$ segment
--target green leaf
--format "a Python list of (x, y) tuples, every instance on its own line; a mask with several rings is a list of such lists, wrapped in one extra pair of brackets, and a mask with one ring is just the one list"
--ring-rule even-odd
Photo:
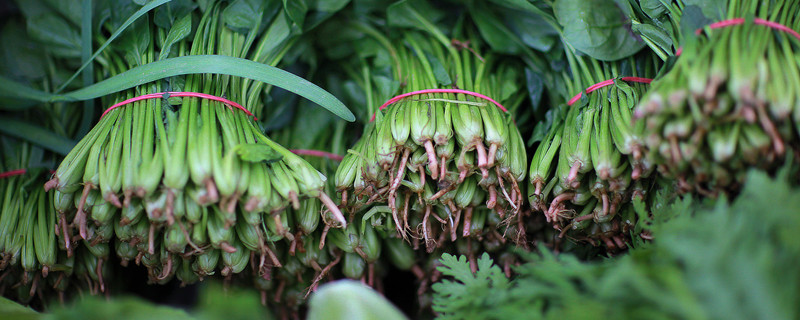
[(283, 158), (279, 153), (272, 148), (263, 144), (250, 143), (246, 144), (239, 144), (234, 147), (232, 151), (236, 153), (241, 160), (249, 162), (266, 162), (268, 163), (278, 161)]
[(399, 310), (376, 292), (362, 283), (350, 280), (341, 280), (321, 286), (310, 298), (308, 320), (338, 319), (359, 320), (384, 320), (407, 319)]
[(45, 56), (41, 49), (41, 44), (32, 41), (27, 35), (25, 29), (18, 24), (9, 22), (4, 25), (0, 34), (0, 43), (13, 44), (0, 47), (0, 74), (17, 79), (23, 79), (33, 82), (46, 76), (44, 61)]
[(306, 13), (309, 10), (304, 0), (283, 0), (284, 7), (286, 12), (289, 17), (296, 25), (302, 29), (304, 24)]
[(326, 91), (310, 82), (286, 71), (267, 65), (248, 60), (226, 56), (212, 55), (195, 55), (178, 57), (157, 61), (133, 68), (123, 73), (90, 86), (64, 94), (52, 94), (22, 85), (4, 77), (0, 76), (0, 97), (22, 98), (44, 102), (69, 101), (92, 99), (140, 85), (162, 79), (179, 75), (208, 73), (228, 75), (242, 77), (270, 84), (292, 92), (313, 101), (336, 115), (348, 121), (354, 121), (355, 117), (345, 105), (335, 97)]
[(263, 12), (265, 7), (265, 1), (259, 0), (236, 0), (226, 7), (222, 13), (223, 19), (227, 26), (234, 29), (241, 29), (248, 30), (258, 23), (257, 19), (259, 16), (254, 12)]
[(319, 11), (328, 12), (336, 12), (344, 8), (351, 0), (306, 0), (308, 7)]
[(697, 6), (701, 11), (705, 17), (709, 19), (714, 21), (718, 21), (723, 19), (727, 16), (727, 11), (728, 1), (724, 0), (684, 0), (683, 2), (685, 7), (693, 6)]
[(71, 58), (80, 56), (80, 36), (79, 32), (75, 27), (70, 25), (62, 18), (53, 13), (39, 16), (29, 17), (26, 19), (29, 35), (35, 39), (47, 45), (47, 50), (58, 56), (67, 57)]
[[(79, 69), (66, 81), (55, 91), (60, 92), (80, 74), (84, 68), (91, 64), (96, 57), (130, 25), (143, 15), (144, 15), (155, 8), (172, 0), (152, 0), (152, 1), (137, 11), (126, 20), (95, 52), (89, 60), (85, 61)], [(112, 13), (117, 11), (112, 9)]]
[(154, 10), (153, 23), (157, 26), (164, 29), (171, 29), (176, 20), (189, 14), (198, 6), (191, 0), (172, 0), (172, 1), (163, 6), (158, 7)]
[(523, 11), (506, 9), (502, 10), (503, 20), (507, 22), (512, 30), (519, 35), (521, 41), (528, 46), (540, 51), (549, 51), (559, 40), (559, 36), (558, 32), (543, 16)]
[(168, 57), (172, 46), (176, 43), (187, 37), (191, 33), (192, 27), (192, 14), (187, 14), (181, 18), (174, 23), (170, 29), (169, 33), (168, 33), (163, 47), (159, 55), (158, 60), (162, 60)]
[(672, 52), (672, 48), (673, 44), (672, 38), (665, 30), (649, 24), (638, 24), (632, 26), (632, 30), (637, 33), (650, 40), (659, 48), (665, 52)]
[(142, 59), (144, 55), (151, 43), (152, 39), (150, 32), (149, 16), (145, 16), (144, 18), (137, 21), (128, 29), (120, 39), (118, 47), (124, 54), (125, 59), (129, 65), (139, 65), (143, 64)]
[(612, 61), (627, 57), (637, 52), (645, 46), (644, 42), (638, 39), (637, 35), (632, 32), (630, 19), (631, 11), (630, 7), (614, 0), (557, 0), (554, 5), (554, 10), (556, 17), (563, 28), (563, 37), (567, 42), (578, 50), (598, 60)]
[(447, 71), (441, 61), (433, 55), (427, 52), (424, 52), (427, 58), (432, 67), (435, 78), (440, 86), (447, 86), (452, 84), (452, 80), (447, 72)]
[(3, 116), (0, 120), (0, 132), (7, 135), (16, 137), (25, 140), (61, 155), (67, 155), (76, 144), (76, 142), (62, 136), (56, 134), (45, 129), (40, 126), (34, 125), (17, 119), (13, 119)]
[(522, 44), (517, 36), (512, 33), (509, 29), (505, 27), (500, 19), (491, 13), (488, 7), (482, 2), (477, 2), (475, 5), (470, 7), (470, 13), (479, 31), (483, 37), (491, 47), (493, 49), (500, 52), (512, 54), (518, 54), (521, 52), (520, 48)]
[(433, 22), (437, 21), (442, 17), (442, 13), (434, 9), (427, 1), (402, 0), (390, 5), (387, 9), (387, 17), (389, 26), (396, 27), (400, 27), (417, 28), (421, 30), (426, 30), (424, 26), (422, 25), (419, 17), (421, 17), (428, 21)]
[(668, 12), (668, 8), (665, 5), (661, 0), (639, 0), (640, 7), (644, 13), (652, 19), (657, 19)]

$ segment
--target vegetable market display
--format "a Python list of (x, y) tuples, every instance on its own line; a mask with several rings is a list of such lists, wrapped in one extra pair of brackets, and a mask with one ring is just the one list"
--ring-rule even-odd
[[(408, 317), (483, 318), (519, 316), (573, 318), (590, 314), (616, 318), (657, 317), (794, 317), (790, 307), (800, 301), (793, 290), (781, 290), (774, 275), (790, 272), (795, 246), (788, 235), (798, 206), (790, 197), (800, 176), (800, 98), (800, 19), (800, 1), (594, 0), (395, 1), (137, 0), (61, 2), (18, 0), (0, 15), (0, 72), (0, 295), (51, 314), (32, 313), (0, 300), (0, 315), (68, 317), (81, 313), (84, 295), (122, 296), (141, 286), (167, 292), (179, 285), (216, 291), (243, 288), (266, 309), (245, 303), (230, 316), (267, 312), (285, 318), (401, 316), (359, 285), (324, 283), (347, 278), (362, 282), (392, 300)], [(188, 319), (237, 308), (204, 299), (196, 312), (174, 314)], [(752, 215), (772, 196), (779, 201), (767, 215)], [(730, 303), (732, 295), (755, 297), (752, 303)], [(56, 304), (79, 306), (72, 315)], [(734, 252), (725, 243), (739, 243), (742, 250)]]

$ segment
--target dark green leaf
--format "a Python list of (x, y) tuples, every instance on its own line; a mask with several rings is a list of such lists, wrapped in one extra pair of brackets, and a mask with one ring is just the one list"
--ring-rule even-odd
[(80, 57), (80, 34), (78, 29), (74, 26), (70, 25), (67, 21), (53, 13), (29, 17), (26, 19), (28, 30), (28, 34), (35, 39), (47, 45), (47, 50), (58, 56), (74, 58), (75, 57)]
[(289, 17), (298, 27), (303, 28), (304, 23), (306, 14), (308, 8), (304, 0), (283, 0), (284, 7), (286, 12)]
[(703, 14), (702, 8), (695, 5), (684, 7), (680, 23), (680, 28), (681, 32), (684, 36), (683, 38), (694, 42), (697, 38), (694, 31), (703, 28), (714, 21)]
[(503, 14), (503, 19), (515, 33), (519, 35), (521, 41), (528, 46), (540, 51), (549, 51), (559, 40), (559, 36), (557, 31), (543, 16), (524, 11), (505, 9), (500, 12)]
[(265, 0), (235, 0), (228, 6), (224, 10), (222, 14), (224, 23), (234, 29), (241, 29), (248, 30), (258, 23), (259, 15), (253, 13), (263, 12), (266, 6)]
[(119, 40), (118, 48), (120, 49), (129, 65), (137, 66), (143, 64), (142, 60), (152, 40), (150, 33), (149, 17), (146, 16), (132, 24)]
[(714, 21), (718, 21), (723, 19), (727, 16), (727, 11), (728, 1), (724, 0), (684, 0), (683, 2), (686, 7), (693, 6), (699, 7), (704, 16), (709, 19)]
[(183, 39), (188, 36), (191, 32), (192, 26), (192, 14), (188, 14), (175, 22), (170, 29), (169, 33), (168, 33), (162, 49), (159, 55), (159, 60), (162, 60), (168, 57), (171, 50), (172, 45)]
[(78, 1), (49, 0), (44, 0), (50, 8), (67, 19), (72, 25), (76, 26), (80, 26), (83, 16), (81, 3)]
[(608, 61), (615, 60), (630, 56), (644, 47), (645, 43), (638, 38), (631, 30), (630, 9), (627, 4), (623, 5), (615, 0), (557, 0), (554, 6), (554, 10), (556, 17), (563, 28), (563, 35), (565, 40), (578, 50), (596, 59)]
[(663, 15), (668, 12), (668, 9), (665, 5), (661, 0), (639, 0), (639, 4), (642, 11), (648, 16), (652, 19), (658, 19)]
[(632, 29), (635, 33), (639, 34), (653, 42), (659, 48), (665, 52), (672, 52), (673, 41), (671, 37), (665, 30), (649, 24), (638, 24), (632, 26)]
[(351, 0), (306, 0), (307, 5), (310, 9), (314, 9), (319, 11), (330, 12), (336, 12), (344, 8)]
[(421, 17), (428, 21), (433, 22), (437, 21), (442, 17), (442, 13), (434, 9), (427, 1), (411, 0), (401, 0), (389, 6), (386, 12), (389, 26), (400, 27), (417, 28), (422, 30), (426, 30), (425, 28), (421, 23), (419, 17)]
[(533, 109), (535, 113), (539, 113), (539, 108), (542, 95), (544, 91), (544, 83), (542, 78), (540, 74), (534, 71), (529, 68), (526, 68), (525, 71), (526, 82), (528, 94)]
[(470, 13), (482, 36), (493, 49), (500, 52), (512, 54), (517, 54), (521, 52), (520, 48), (521, 44), (519, 38), (515, 35), (509, 29), (505, 27), (500, 19), (491, 13), (487, 6), (483, 5), (483, 2), (477, 2), (474, 6), (470, 7)]
[(16, 23), (11, 22), (4, 25), (0, 34), (0, 43), (13, 44), (0, 47), (0, 74), (6, 75), (15, 79), (24, 79), (30, 81), (34, 81), (45, 77), (45, 65), (44, 54), (41, 49), (41, 45), (34, 42), (27, 37), (26, 30)]
[(198, 6), (191, 0), (173, 0), (163, 6), (158, 7), (154, 12), (153, 21), (156, 26), (165, 29), (170, 29), (176, 20), (183, 17), (192, 11)]
[(447, 86), (451, 84), (452, 80), (447, 72), (447, 71), (441, 61), (433, 55), (426, 52), (425, 53), (428, 60), (431, 65), (435, 78), (440, 86)]

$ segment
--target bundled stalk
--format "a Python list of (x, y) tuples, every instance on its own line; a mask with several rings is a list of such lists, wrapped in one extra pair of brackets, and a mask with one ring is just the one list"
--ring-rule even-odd
[(52, 298), (55, 292), (63, 303), (66, 294), (72, 294), (79, 290), (94, 293), (99, 293), (105, 290), (105, 281), (110, 271), (108, 265), (103, 263), (108, 261), (108, 246), (99, 246), (94, 250), (82, 250), (77, 255), (67, 256), (59, 245), (57, 237), (57, 214), (54, 203), (61, 201), (73, 201), (65, 198), (56, 199), (54, 193), (46, 193), (41, 186), (46, 179), (47, 173), (46, 167), (52, 165), (52, 154), (25, 142), (19, 142), (5, 136), (0, 141), (4, 155), (0, 171), (4, 172), (0, 180), (0, 208), (0, 275), (0, 293), (24, 303), (31, 303), (36, 297), (42, 304)]
[[(377, 111), (374, 120), (367, 125), (361, 138), (344, 158), (336, 174), (336, 186), (341, 195), (343, 206), (353, 215), (371, 205), (386, 205), (393, 228), (402, 239), (421, 239), (429, 253), (447, 241), (470, 235), (471, 213), (476, 210), (486, 210), (497, 216), (508, 230), (504, 232), (520, 244), (525, 243), (520, 210), (522, 203), (521, 182), (524, 178), (526, 162), (524, 144), (511, 116), (502, 106), (515, 110), (524, 97), (518, 85), (519, 77), (516, 66), (488, 53), (480, 53), (476, 48), (453, 45), (437, 28), (424, 33), (404, 31), (402, 38), (392, 42), (365, 25), (356, 25), (358, 29), (377, 39), (392, 56), (391, 79), (400, 87), (385, 93), (392, 94), (397, 90), (404, 94), (391, 99), (378, 110), (374, 107), (391, 97), (372, 93), (373, 80), (367, 71), (362, 82), (370, 112)], [(471, 37), (469, 43), (477, 45), (477, 40)]]
[(644, 54), (613, 62), (603, 62), (567, 52), (571, 73), (562, 73), (565, 92), (560, 98), (570, 101), (550, 111), (551, 123), (541, 124), (549, 127), (536, 148), (530, 168), (529, 200), (534, 211), (542, 212), (549, 223), (560, 232), (560, 237), (567, 236), (574, 239), (586, 240), (594, 244), (598, 241), (609, 249), (625, 249), (625, 238), (636, 221), (631, 202), (635, 200), (644, 200), (654, 180), (649, 177), (655, 168), (644, 156), (644, 123), (633, 121), (632, 112), (641, 95), (646, 91), (649, 78), (654, 76), (659, 64), (657, 57), (651, 54)]
[(798, 130), (797, 124), (800, 119), (800, 100), (797, 89), (800, 85), (800, 73), (798, 47), (800, 43), (800, 21), (796, 14), (800, 8), (799, 1), (783, 1), (771, 2), (742, 0), (729, 2), (712, 24), (684, 36), (684, 46), (673, 68), (661, 78), (656, 80), (636, 111), (636, 116), (646, 123), (645, 139), (649, 157), (663, 175), (677, 180), (681, 190), (711, 195), (738, 190), (745, 177), (746, 169), (753, 166), (774, 171), (792, 153), (797, 154)]
[[(268, 277), (271, 268), (283, 265), (276, 251), (303, 245), (293, 232), (301, 228), (310, 233), (322, 220), (327, 227), (344, 227), (346, 223), (339, 210), (324, 191), (325, 177), (304, 160), (265, 136), (252, 117), (262, 112), (267, 87), (262, 83), (226, 75), (194, 74), (141, 85), (105, 99), (106, 104), (117, 103), (119, 107), (108, 109), (98, 123), (65, 158), (45, 187), (58, 199), (69, 198), (75, 201), (55, 201), (59, 224), (59, 240), (71, 257), (79, 246), (94, 252), (95, 248), (113, 246), (123, 264), (134, 261), (147, 267), (152, 283), (164, 283), (176, 276), (186, 284), (217, 273), (227, 277), (239, 273), (252, 263), (253, 272)], [(288, 17), (283, 10), (263, 10), (245, 30), (234, 25), (237, 8), (232, 4), (214, 3), (201, 10), (193, 10), (176, 20), (168, 31), (142, 20), (129, 33), (131, 48), (104, 53), (106, 76), (122, 73), (137, 66), (175, 56), (215, 54), (242, 58), (270, 65), (277, 65), (296, 37), (285, 33), (282, 38), (269, 36), (275, 30), (287, 27)], [(143, 95), (158, 92), (179, 92), (156, 99), (142, 99)], [(289, 216), (295, 210), (310, 215), (299, 222)], [(304, 202), (309, 198), (319, 199), (321, 204), (310, 208)], [(192, 18), (200, 21), (190, 38)], [(242, 101), (247, 107), (236, 106), (233, 101)]]

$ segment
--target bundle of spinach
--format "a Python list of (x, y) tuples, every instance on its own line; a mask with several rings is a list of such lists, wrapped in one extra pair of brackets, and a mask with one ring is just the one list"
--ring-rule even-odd
[[(92, 130), (76, 135), (82, 139), (68, 154), (46, 185), (57, 213), (42, 230), (55, 230), (64, 256), (70, 259), (85, 258), (91, 264), (79, 270), (80, 264), (61, 266), (57, 269), (86, 275), (81, 279), (93, 294), (105, 289), (104, 263), (115, 253), (124, 265), (131, 261), (147, 266), (151, 282), (164, 283), (175, 277), (188, 284), (217, 273), (228, 276), (247, 270), (262, 282), (269, 282), (272, 268), (282, 266), (278, 256), (304, 243), (298, 238), (312, 232), (324, 219), (324, 224), (344, 226), (344, 219), (323, 189), (326, 178), (301, 158), (266, 137), (258, 123), (247, 115), (261, 116), (272, 84), (317, 102), (346, 118), (353, 116), (335, 97), (309, 82), (275, 67), (303, 32), (321, 22), (346, 3), (297, 8), (266, 1), (174, 1), (157, 0), (141, 6), (130, 1), (112, 10), (106, 6), (93, 7), (91, 0), (83, 3), (79, 22), (101, 21), (86, 32), (90, 37), (81, 47), (90, 49), (93, 41), (99, 48), (72, 77), (89, 66), (98, 67), (93, 74), (102, 81), (62, 94), (72, 79), (58, 82), (58, 90), (48, 86), (34, 88), (2, 77), (1, 97), (33, 102), (20, 108), (30, 108), (39, 102), (70, 101), (101, 97), (105, 106), (156, 92), (191, 92), (189, 96), (165, 94), (152, 99), (137, 100), (105, 112)], [(58, 19), (70, 9), (63, 4), (24, 3), (28, 22), (44, 17)], [(212, 99), (198, 99), (196, 92), (227, 97), (248, 106), (238, 110)], [(58, 23), (36, 24), (38, 32), (58, 33)], [(59, 277), (41, 288), (53, 286), (60, 291), (69, 284)], [(26, 263), (25, 271), (41, 267), (52, 270), (50, 259), (43, 266)], [(36, 194), (30, 205), (46, 202), (36, 200), (47, 198)], [(327, 208), (329, 217), (323, 217), (320, 202)], [(294, 212), (302, 213), (302, 219), (288, 216)], [(319, 202), (301, 201), (306, 198), (320, 198)], [(62, 10), (49, 15), (48, 7)], [(96, 116), (92, 107), (83, 112)], [(5, 277), (9, 281), (20, 281), (15, 277)], [(36, 141), (37, 136), (23, 138)]]
[(478, 262), (478, 273), (472, 273), (465, 257), (443, 256), (441, 270), (448, 278), (434, 285), (434, 309), (442, 319), (497, 319), (520, 318), (575, 319), (616, 318), (753, 319), (791, 319), (800, 316), (796, 307), (800, 299), (800, 275), (793, 271), (800, 256), (800, 240), (796, 232), (800, 225), (796, 210), (800, 205), (800, 189), (790, 187), (788, 170), (778, 175), (782, 178), (774, 180), (760, 171), (750, 171), (748, 183), (738, 198), (730, 203), (723, 198), (715, 202), (693, 200), (686, 198), (669, 203), (664, 196), (652, 206), (652, 212), (640, 209), (640, 215), (653, 217), (650, 221), (655, 241), (639, 245), (624, 256), (601, 261), (581, 262), (570, 254), (555, 255), (546, 250), (530, 258), (529, 262), (517, 268), (518, 276), (512, 280), (503, 276), (500, 268), (485, 256)]
[(689, 21), (704, 21), (704, 25), (696, 26), (684, 30), (683, 49), (673, 68), (654, 83), (652, 89), (643, 99), (635, 113), (647, 123), (646, 130), (650, 158), (659, 165), (659, 169), (664, 175), (678, 180), (683, 190), (713, 194), (739, 189), (748, 168), (753, 166), (774, 170), (785, 158), (786, 153), (797, 152), (799, 110), (800, 102), (797, 89), (800, 84), (800, 68), (798, 64), (800, 41), (800, 21), (796, 14), (800, 5), (799, 1), (781, 1), (771, 2), (742, 0), (730, 2), (709, 18), (702, 14), (707, 12), (694, 7), (684, 7), (680, 24), (690, 26)]

